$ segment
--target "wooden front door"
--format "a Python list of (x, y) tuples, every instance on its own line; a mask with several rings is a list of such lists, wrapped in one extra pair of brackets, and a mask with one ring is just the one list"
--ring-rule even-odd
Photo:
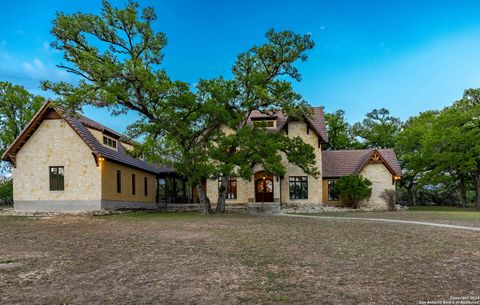
[(255, 201), (258, 202), (273, 202), (273, 180), (269, 178), (265, 177), (264, 177), (257, 180), (256, 179), (255, 188)]

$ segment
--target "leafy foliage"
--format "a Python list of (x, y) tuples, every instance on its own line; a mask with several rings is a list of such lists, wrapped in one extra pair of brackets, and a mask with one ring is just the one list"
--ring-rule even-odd
[(366, 178), (359, 176), (353, 175), (344, 176), (339, 178), (335, 184), (334, 191), (340, 195), (341, 199), (351, 205), (355, 208), (359, 208), (359, 203), (363, 200), (367, 200), (371, 197), (372, 191), (372, 182)]
[(404, 127), (397, 137), (395, 146), (396, 152), (403, 170), (403, 178), (400, 183), (406, 188), (407, 192), (408, 203), (410, 206), (414, 204), (414, 186), (422, 182), (421, 177), (433, 168), (433, 160), (432, 155), (425, 150), (427, 143), (431, 137), (432, 130), (435, 120), (438, 115), (438, 111), (428, 111), (422, 113), (418, 116), (409, 118), (404, 124)]
[[(36, 112), (44, 102), (44, 97), (34, 95), (28, 92), (24, 87), (6, 82), (0, 82), (0, 157), (4, 153), (10, 144), (17, 138)], [(6, 164), (1, 164), (4, 170), (9, 166)]]
[(243, 177), (250, 175), (252, 164), (261, 163), (266, 170), (276, 173), (283, 173), (281, 152), (287, 153), (287, 159), (314, 174), (316, 174), (313, 148), (296, 138), (292, 139), (280, 133), (273, 136), (260, 126), (251, 126), (247, 121), (250, 114), (256, 110), (266, 113), (282, 112), (293, 118), (301, 118), (310, 114), (310, 107), (293, 89), (288, 79), (300, 81), (301, 77), (294, 63), (308, 59), (306, 53), (314, 45), (308, 35), (299, 35), (289, 31), (277, 32), (271, 30), (266, 33), (267, 43), (254, 47), (239, 55), (232, 69), (233, 79), (227, 80), (222, 77), (199, 81), (193, 93), (187, 83), (171, 80), (165, 71), (160, 68), (163, 58), (162, 50), (166, 44), (166, 34), (153, 32), (152, 23), (156, 18), (153, 8), (145, 8), (140, 13), (138, 3), (129, 1), (124, 9), (116, 8), (105, 1), (100, 15), (77, 13), (70, 15), (59, 13), (55, 19), (52, 33), (56, 39), (52, 46), (62, 52), (67, 63), (58, 66), (82, 78), (78, 84), (43, 82), (43, 88), (52, 90), (60, 96), (59, 103), (67, 109), (77, 110), (86, 104), (110, 108), (113, 114), (135, 111), (140, 114), (140, 119), (129, 127), (129, 134), (134, 137), (143, 137), (144, 144), (137, 148), (151, 161), (172, 165), (179, 174), (188, 178), (188, 185), (197, 186), (201, 202), (209, 209), (202, 184), (203, 179), (211, 177), (227, 177), (234, 174)]
[(397, 201), (398, 196), (399, 198), (399, 192), (393, 189), (385, 189), (380, 195), (380, 197), (384, 200), (387, 205), (389, 211), (396, 211), (397, 209), (397, 205), (396, 207)]
[(407, 188), (410, 205), (413, 203), (413, 193), (414, 185), (418, 186), (417, 195), (421, 202), (435, 203), (439, 204), (459, 201), (461, 206), (467, 206), (470, 189), (476, 193), (476, 206), (480, 207), (480, 158), (480, 145), (477, 139), (480, 135), (480, 89), (470, 89), (465, 91), (463, 98), (441, 111), (428, 111), (408, 120), (397, 138), (397, 143), (396, 147), (405, 173), (403, 184)]
[(302, 119), (311, 115), (310, 106), (294, 90), (288, 79), (300, 81), (301, 76), (294, 63), (298, 61), (305, 61), (307, 57), (305, 52), (312, 48), (314, 44), (308, 35), (302, 36), (289, 31), (277, 32), (271, 30), (266, 33), (267, 43), (254, 47), (238, 56), (235, 64), (232, 68), (233, 80), (226, 80), (221, 78), (200, 82), (199, 90), (201, 98), (212, 99), (219, 103), (219, 107), (226, 110), (227, 118), (215, 146), (209, 148), (210, 156), (215, 165), (215, 176), (221, 177), (221, 184), (217, 207), (217, 211), (224, 212), (224, 202), (226, 195), (226, 184), (229, 176), (235, 176), (247, 178), (253, 174), (252, 170), (253, 164), (261, 164), (265, 170), (276, 175), (283, 175), (285, 171), (283, 166), (281, 153), (285, 154), (290, 162), (297, 165), (310, 174), (317, 175), (314, 150), (311, 146), (306, 144), (299, 138), (292, 138), (282, 132), (274, 134), (267, 131), (266, 125), (249, 124), (248, 119), (254, 110), (266, 114), (275, 114), (279, 112), (287, 115), (293, 119)]
[(358, 122), (353, 125), (353, 131), (354, 135), (362, 139), (362, 144), (367, 148), (395, 148), (395, 139), (401, 128), (401, 122), (399, 118), (391, 116), (389, 111), (385, 108), (380, 109), (375, 109), (366, 114), (366, 118), (362, 122)]
[(3, 177), (0, 176), (0, 204), (11, 203), (13, 199), (13, 181), (11, 178)]
[(326, 148), (331, 150), (348, 149), (356, 148), (360, 147), (360, 143), (357, 142), (352, 132), (352, 128), (345, 119), (345, 110), (338, 110), (333, 113), (325, 113), (325, 121), (326, 121), (329, 138)]

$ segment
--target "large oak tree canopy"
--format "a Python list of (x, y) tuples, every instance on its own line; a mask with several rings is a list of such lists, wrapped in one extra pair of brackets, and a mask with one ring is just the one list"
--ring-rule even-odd
[[(131, 110), (140, 113), (140, 119), (128, 128), (132, 136), (142, 136), (145, 141), (141, 148), (150, 160), (174, 165), (178, 173), (188, 178), (191, 185), (197, 185), (201, 202), (207, 202), (201, 180), (207, 177), (222, 177), (226, 180), (229, 175), (245, 177), (251, 173), (252, 164), (260, 163), (268, 170), (276, 174), (284, 173), (280, 152), (286, 153), (288, 160), (304, 169), (309, 173), (316, 174), (314, 149), (297, 138), (291, 139), (283, 133), (273, 135), (267, 132), (265, 127), (247, 125), (247, 119), (254, 110), (269, 114), (280, 111), (292, 118), (301, 118), (311, 115), (310, 106), (294, 91), (290, 80), (300, 81), (301, 76), (294, 63), (307, 60), (306, 52), (315, 46), (309, 35), (301, 35), (288, 31), (278, 32), (271, 30), (266, 33), (266, 43), (254, 47), (239, 55), (232, 69), (232, 79), (217, 78), (199, 81), (195, 88), (184, 82), (171, 80), (161, 66), (166, 39), (165, 34), (153, 32), (151, 24), (156, 18), (153, 8), (145, 8), (140, 12), (138, 3), (129, 0), (125, 8), (116, 8), (105, 1), (100, 15), (78, 13), (70, 15), (59, 13), (54, 20), (52, 32), (56, 39), (52, 46), (64, 53), (65, 63), (58, 66), (79, 76), (78, 84), (43, 82), (43, 87), (54, 91), (59, 97), (60, 104), (69, 109), (79, 110), (85, 104), (107, 107), (116, 115)], [(235, 133), (224, 132), (228, 128)]]

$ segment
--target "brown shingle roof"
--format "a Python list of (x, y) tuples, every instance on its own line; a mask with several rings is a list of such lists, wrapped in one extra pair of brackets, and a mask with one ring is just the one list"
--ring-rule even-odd
[[(78, 118), (70, 116), (63, 116), (77, 132), (92, 150), (95, 153), (109, 160), (119, 162), (119, 163), (133, 167), (157, 174), (164, 172), (169, 171), (169, 168), (164, 166), (159, 166), (147, 162), (143, 160), (137, 159), (128, 154), (124, 147), (121, 145), (117, 145), (117, 150), (111, 149), (101, 144), (89, 131), (87, 127), (92, 127), (88, 124), (84, 124), (86, 117), (80, 117)], [(90, 122), (96, 122), (90, 119)], [(99, 123), (98, 122), (99, 126), (104, 126)]]
[(117, 138), (124, 138), (124, 135), (115, 131), (115, 130), (109, 128), (85, 116), (80, 114), (79, 114), (75, 117), (83, 124), (90, 128), (91, 128), (95, 129), (104, 133), (108, 133), (115, 136)]
[[(321, 139), (324, 143), (328, 142), (328, 135), (326, 126), (322, 107), (313, 107), (311, 112), (313, 112), (311, 117), (306, 117), (305, 120), (310, 126), (313, 130)], [(288, 116), (280, 112), (270, 115), (261, 112), (255, 109), (251, 114), (248, 120), (250, 124), (252, 120), (267, 119), (275, 119), (277, 124), (275, 129), (272, 130), (278, 131), (284, 129), (289, 120)]]
[(118, 145), (116, 150), (111, 149), (101, 144), (89, 131), (88, 127), (117, 136), (119, 138), (123, 137), (121, 134), (106, 127), (101, 124), (82, 115), (74, 116), (66, 115), (62, 113), (57, 109), (53, 107), (49, 100), (41, 108), (21, 134), (7, 150), (2, 157), (3, 160), (14, 163), (14, 156), (33, 133), (35, 129), (39, 126), (44, 117), (53, 110), (71, 126), (91, 150), (94, 155), (103, 157), (109, 160), (146, 171), (157, 174), (174, 171), (169, 167), (156, 165), (130, 156), (122, 145)]
[(358, 174), (369, 160), (373, 152), (377, 151), (386, 164), (387, 168), (391, 171), (393, 175), (400, 176), (402, 175), (401, 168), (395, 153), (393, 149), (376, 149), (372, 150), (348, 150), (326, 151), (322, 151), (322, 159), (323, 177), (328, 178), (336, 178), (347, 175)]

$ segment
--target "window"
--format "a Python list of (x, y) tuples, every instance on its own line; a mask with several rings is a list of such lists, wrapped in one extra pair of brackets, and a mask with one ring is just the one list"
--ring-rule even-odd
[(144, 177), (144, 195), (147, 196), (148, 196), (148, 178), (146, 177)]
[(132, 174), (132, 195), (135, 195), (136, 193), (136, 178), (135, 174)]
[(53, 166), (49, 168), (50, 191), (64, 191), (64, 167), (62, 166)]
[(267, 128), (271, 128), (275, 127), (275, 120), (256, 120), (252, 122), (255, 124), (253, 125), (262, 126), (266, 126)]
[(117, 193), (121, 193), (121, 171), (119, 170), (117, 170)]
[(109, 146), (116, 149), (117, 147), (117, 141), (109, 137), (105, 136), (103, 136), (103, 144), (107, 146)]
[(328, 200), (331, 201), (339, 201), (340, 199), (339, 195), (335, 192), (335, 185), (336, 181), (334, 180), (328, 180)]
[[(226, 199), (237, 199), (237, 181), (236, 177), (229, 177), (227, 188), (227, 195)], [(219, 181), (219, 188), (220, 186), (220, 179)]]
[(289, 179), (289, 187), (290, 199), (308, 199), (308, 177), (306, 176), (290, 176)]

